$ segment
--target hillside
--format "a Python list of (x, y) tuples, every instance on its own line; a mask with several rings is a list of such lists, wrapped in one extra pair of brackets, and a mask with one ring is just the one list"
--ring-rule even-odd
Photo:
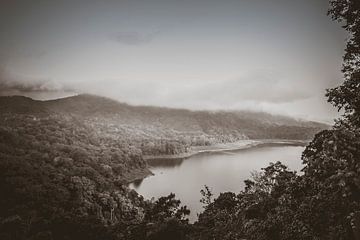
[(327, 126), (318, 123), (297, 121), (289, 118), (262, 113), (240, 112), (217, 112), (195, 111), (154, 107), (132, 106), (105, 98), (88, 95), (81, 95), (72, 97), (48, 101), (37, 101), (23, 96), (0, 97), (0, 187), (3, 196), (0, 201), (0, 239), (17, 239), (16, 236), (25, 236), (21, 239), (52, 239), (52, 236), (62, 235), (66, 239), (115, 239), (128, 239), (128, 235), (134, 236), (147, 233), (143, 225), (148, 222), (160, 224), (175, 214), (181, 223), (186, 223), (185, 217), (190, 211), (179, 206), (180, 202), (171, 195), (154, 202), (146, 201), (134, 191), (126, 187), (127, 183), (151, 174), (143, 155), (171, 155), (186, 152), (192, 147), (232, 142), (240, 139), (261, 138), (307, 139), (320, 129)]
[(192, 146), (200, 146), (237, 141), (243, 139), (288, 139), (307, 140), (312, 138), (315, 133), (328, 127), (320, 123), (296, 120), (288, 117), (271, 115), (272, 114), (243, 111), (233, 112), (218, 111), (214, 112), (206, 111), (193, 111), (182, 109), (175, 109), (145, 106), (133, 106), (102, 97), (84, 94), (65, 98), (47, 101), (37, 101), (29, 98), (17, 96), (11, 97), (0, 97), (0, 113), (24, 114), (40, 117), (58, 117), (76, 120), (88, 127), (93, 134), (127, 142), (142, 150), (143, 154), (148, 155), (175, 154), (185, 152)]

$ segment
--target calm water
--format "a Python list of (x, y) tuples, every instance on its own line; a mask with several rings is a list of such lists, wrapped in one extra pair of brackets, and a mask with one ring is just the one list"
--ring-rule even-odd
[(304, 147), (296, 146), (266, 146), (228, 152), (212, 153), (205, 153), (193, 156), (187, 159), (179, 160), (168, 159), (162, 160), (152, 160), (150, 163), (152, 171), (155, 175), (133, 183), (129, 185), (146, 198), (165, 196), (173, 192), (191, 211), (190, 220), (194, 221), (197, 217), (197, 215), (202, 209), (202, 205), (199, 201), (201, 197), (200, 190), (205, 185), (210, 187), (216, 196), (221, 192), (231, 191), (238, 192), (244, 188), (244, 180), (248, 179), (253, 171), (260, 171), (261, 167), (265, 167), (271, 162), (281, 161), (291, 169), (299, 171), (302, 167), (300, 158)]

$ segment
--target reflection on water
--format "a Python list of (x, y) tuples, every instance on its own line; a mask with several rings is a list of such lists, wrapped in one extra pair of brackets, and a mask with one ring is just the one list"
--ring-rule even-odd
[(299, 171), (302, 167), (300, 158), (304, 147), (294, 146), (263, 146), (229, 152), (206, 153), (195, 155), (186, 159), (161, 159), (153, 160), (149, 163), (152, 171), (155, 175), (133, 183), (129, 186), (137, 191), (146, 198), (165, 196), (173, 192), (191, 211), (190, 220), (195, 221), (197, 214), (202, 210), (202, 206), (199, 201), (201, 197), (200, 190), (206, 185), (210, 187), (216, 196), (221, 192), (231, 191), (238, 192), (244, 188), (244, 180), (248, 179), (254, 170), (259, 171), (271, 162), (281, 161), (291, 169)]
[(132, 186), (136, 189), (140, 186), (144, 179), (138, 179), (132, 182)]
[(148, 165), (149, 163), (150, 167), (155, 167), (155, 168), (159, 167), (166, 168), (171, 168), (176, 167), (181, 165), (184, 160), (183, 158), (179, 159), (154, 159), (148, 160)]

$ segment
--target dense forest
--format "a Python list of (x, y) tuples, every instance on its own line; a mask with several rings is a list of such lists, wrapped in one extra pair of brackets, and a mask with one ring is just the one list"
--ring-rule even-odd
[[(318, 132), (303, 153), (302, 159), (305, 166), (301, 175), (292, 172), (279, 162), (271, 164), (245, 182), (247, 187), (240, 193), (225, 192), (214, 198), (208, 186), (201, 190), (204, 209), (196, 223), (190, 224), (186, 217), (190, 211), (172, 194), (153, 200), (145, 200), (134, 191), (127, 188), (125, 184), (136, 176), (149, 174), (146, 163), (142, 157), (144, 153), (164, 154), (185, 151), (188, 146), (209, 144), (247, 138), (281, 138), (307, 139), (316, 131), (323, 129), (323, 125), (270, 116), (265, 114), (252, 114), (220, 112), (214, 113), (146, 107), (133, 107), (110, 100), (87, 95), (82, 95), (61, 100), (47, 101), (42, 102), (23, 97), (5, 97), (0, 99), (0, 239), (127, 239), (131, 240), (152, 239), (191, 239), (195, 240), (220, 239), (277, 239), (282, 240), (305, 239), (360, 239), (360, 3), (356, 0), (331, 0), (329, 13), (333, 19), (339, 21), (349, 33), (343, 67), (344, 81), (342, 85), (327, 91), (328, 101), (344, 113), (332, 128)], [(300, 130), (303, 135), (296, 135)]]

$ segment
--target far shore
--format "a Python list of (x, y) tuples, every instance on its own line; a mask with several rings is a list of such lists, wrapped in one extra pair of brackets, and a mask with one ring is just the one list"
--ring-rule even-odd
[(267, 146), (280, 145), (285, 146), (283, 145), (294, 146), (306, 146), (311, 140), (298, 140), (276, 139), (257, 139), (255, 140), (242, 140), (230, 143), (226, 143), (216, 144), (208, 146), (197, 146), (191, 147), (189, 151), (184, 153), (177, 154), (171, 155), (147, 155), (143, 156), (144, 160), (165, 159), (183, 159), (188, 158), (197, 154), (205, 153), (234, 151), (256, 147)]

